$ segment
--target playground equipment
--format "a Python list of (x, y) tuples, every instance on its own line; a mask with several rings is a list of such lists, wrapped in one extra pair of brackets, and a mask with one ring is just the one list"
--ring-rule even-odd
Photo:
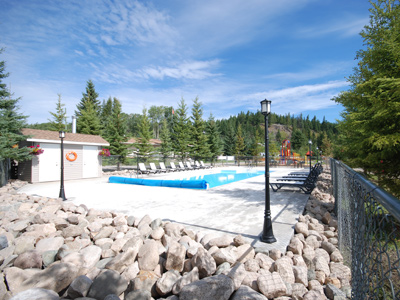
[(283, 165), (292, 164), (290, 163), (296, 164), (302, 161), (299, 154), (291, 151), (291, 145), (290, 140), (286, 139), (282, 142), (280, 154), (280, 164)]

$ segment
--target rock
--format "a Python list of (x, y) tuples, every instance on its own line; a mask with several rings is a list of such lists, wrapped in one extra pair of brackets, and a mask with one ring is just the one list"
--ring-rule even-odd
[(36, 245), (36, 250), (42, 253), (46, 251), (49, 251), (54, 250), (58, 251), (64, 243), (64, 238), (62, 237), (51, 237), (49, 238), (45, 238), (40, 240)]
[(304, 223), (300, 222), (297, 222), (295, 225), (295, 232), (298, 233), (303, 234), (305, 238), (306, 237), (309, 235), (308, 225)]
[(295, 277), (293, 271), (293, 264), (292, 260), (288, 257), (284, 256), (275, 261), (274, 267), (274, 271), (278, 272), (284, 281), (291, 284), (295, 283)]
[(179, 294), (182, 288), (187, 285), (198, 280), (199, 280), (199, 272), (197, 267), (194, 267), (190, 272), (186, 273), (177, 281), (172, 290), (173, 294)]
[(291, 251), (295, 254), (299, 254), (300, 255), (302, 254), (303, 244), (298, 237), (293, 237), (290, 242), (290, 243), (287, 248), (289, 250), (287, 251)]
[(8, 247), (9, 243), (8, 245), (8, 240), (6, 236), (4, 235), (0, 235), (0, 250), (4, 249), (4, 248)]
[(294, 266), (292, 267), (295, 278), (295, 283), (300, 283), (304, 285), (304, 286), (308, 286), (308, 271), (306, 267)]
[(137, 226), (138, 228), (142, 226), (143, 225), (150, 225), (152, 221), (152, 220), (149, 215), (145, 215), (139, 222)]
[(325, 295), (324, 294), (319, 292), (315, 290), (310, 290), (312, 291), (308, 291), (303, 297), (303, 300), (325, 300), (327, 299)]
[(83, 227), (79, 225), (72, 225), (67, 227), (62, 230), (62, 235), (64, 238), (73, 237), (81, 236), (84, 232), (84, 227)]
[(178, 271), (174, 270), (170, 270), (163, 274), (161, 278), (157, 280), (156, 285), (156, 289), (158, 293), (162, 296), (167, 294), (171, 292), (173, 287), (176, 283), (181, 277), (180, 273)]
[(242, 285), (248, 286), (249, 287), (258, 292), (259, 292), (259, 290), (257, 280), (258, 278), (261, 274), (256, 273), (252, 272), (246, 272), (245, 276), (243, 280)]
[(330, 260), (333, 262), (343, 262), (343, 257), (340, 251), (338, 250), (336, 250), (332, 252), (330, 256)]
[[(129, 292), (124, 298), (124, 300), (150, 300), (152, 299), (151, 294), (149, 291), (145, 290), (134, 290), (136, 291)], [(119, 299), (114, 299), (116, 300), (120, 299), (118, 298)], [(106, 300), (105, 298), (104, 300)]]
[(226, 248), (219, 249), (218, 250), (211, 254), (215, 261), (217, 265), (224, 264), (222, 263), (228, 262), (229, 264), (233, 264), (236, 262), (236, 258), (234, 254), (227, 248)]
[(4, 300), (6, 299), (5, 296), (7, 292), (7, 288), (5, 282), (3, 273), (0, 273), (0, 300)]
[(208, 243), (209, 247), (216, 246), (219, 248), (222, 248), (227, 247), (233, 243), (233, 238), (229, 236), (225, 235), (219, 237), (211, 239)]
[(58, 300), (60, 299), (59, 295), (55, 292), (54, 291), (41, 288), (32, 288), (27, 290), (26, 290), (19, 293), (12, 297), (10, 300), (28, 300), (26, 299), (33, 300), (44, 300), (42, 299), (51, 300)]
[(70, 285), (67, 290), (67, 295), (72, 299), (78, 298), (81, 297), (86, 297), (93, 282), (91, 279), (84, 275), (81, 275), (74, 279)]
[(246, 271), (251, 272), (257, 272), (260, 268), (260, 266), (257, 260), (255, 259), (250, 259), (246, 261), (245, 266)]
[(176, 242), (172, 242), (169, 246), (167, 253), (167, 257), (165, 265), (166, 270), (175, 270), (179, 272), (182, 272), (184, 265), (185, 258), (186, 254), (186, 248), (180, 244)]
[(228, 274), (227, 276), (233, 280), (233, 284), (234, 290), (238, 290), (241, 285), (247, 274), (246, 270), (245, 269), (244, 264), (240, 263), (239, 263), (235, 265)]
[(14, 262), (14, 266), (23, 269), (34, 268), (41, 269), (42, 267), (42, 257), (39, 252), (35, 250), (31, 250), (23, 253), (18, 256)]
[(154, 229), (153, 228), (151, 233), (150, 236), (155, 240), (161, 240), (161, 239), (164, 235), (165, 233), (163, 228), (162, 227), (158, 227)]
[(212, 256), (204, 249), (203, 248), (199, 248), (196, 254), (192, 259), (192, 265), (197, 267), (199, 271), (199, 275), (200, 279), (206, 277), (211, 276), (216, 270), (216, 263)]
[(315, 264), (315, 269), (316, 271), (320, 271), (324, 272), (325, 275), (328, 276), (330, 275), (330, 269), (328, 264), (325, 258), (321, 256), (316, 256), (313, 260), (314, 266)]
[(135, 217), (133, 216), (128, 216), (127, 221), (127, 225), (129, 226), (133, 226), (135, 221)]
[(109, 269), (117, 271), (120, 274), (125, 271), (126, 268), (134, 263), (137, 256), (137, 249), (133, 248), (129, 248), (127, 251), (119, 254), (114, 258), (108, 262), (105, 266), (106, 269)]
[(325, 288), (325, 295), (326, 295), (328, 299), (335, 299), (339, 297), (343, 297), (343, 299), (346, 299), (346, 293), (345, 293), (335, 286), (331, 284), (327, 284)]
[(332, 254), (333, 252), (337, 250), (337, 249), (334, 245), (329, 242), (325, 241), (324, 240), (321, 244), (321, 247), (329, 253), (327, 254)]
[(266, 270), (270, 270), (274, 262), (274, 260), (267, 255), (263, 253), (257, 253), (255, 257), (260, 267)]
[(238, 235), (234, 237), (234, 241), (233, 241), (235, 246), (237, 247), (242, 245), (246, 244), (246, 242), (245, 238), (241, 235)]
[(275, 261), (281, 257), (282, 257), (282, 254), (280, 250), (276, 249), (273, 249), (269, 251), (269, 257), (273, 259)]
[(237, 246), (236, 253), (237, 261), (240, 262), (244, 263), (249, 259), (251, 259), (255, 257), (255, 251), (252, 246), (248, 244), (245, 244), (238, 247)]
[(267, 298), (263, 295), (257, 292), (251, 288), (247, 286), (243, 285), (235, 292), (231, 298), (231, 300), (266, 300), (269, 298)]
[(150, 225), (153, 230), (157, 229), (158, 228), (162, 225), (162, 220), (160, 218), (156, 218), (158, 219), (153, 220)]
[(287, 289), (285, 284), (281, 276), (276, 272), (272, 272), (274, 273), (270, 273), (263, 275), (259, 276), (257, 280), (258, 287), (262, 294), (266, 296), (267, 298), (271, 299), (286, 295)]
[(138, 259), (139, 267), (141, 270), (152, 271), (155, 269), (158, 264), (159, 261), (158, 244), (156, 241), (152, 240), (147, 240), (140, 249), (138, 253)]
[(179, 224), (173, 223), (168, 223), (164, 226), (165, 234), (171, 237), (176, 237), (180, 238), (181, 236), (181, 231), (183, 230), (183, 226)]
[(234, 291), (233, 281), (227, 276), (223, 275), (218, 275), (216, 276), (208, 277), (201, 280), (197, 281), (183, 287), (179, 295), (179, 300), (191, 300), (195, 299), (202, 300), (217, 299), (224, 300), (228, 300)]
[(113, 233), (114, 229), (114, 228), (110, 226), (105, 226), (107, 227), (102, 227), (98, 233), (93, 237), (93, 240), (96, 241), (100, 239), (107, 238)]
[(226, 275), (228, 274), (231, 268), (231, 265), (227, 262), (220, 264), (217, 268), (216, 273), (215, 271), (215, 275), (225, 274)]
[(106, 270), (96, 277), (93, 282), (91, 286), (89, 291), (88, 296), (89, 297), (97, 299), (104, 299), (107, 295), (112, 294), (119, 295), (123, 293), (126, 289), (129, 283), (117, 272), (113, 270)]
[(99, 247), (94, 245), (91, 245), (87, 247), (79, 251), (79, 252), (83, 257), (83, 263), (84, 261), (83, 267), (89, 269), (93, 268), (100, 259), (102, 251), (103, 250)]
[(20, 236), (14, 240), (15, 247), (14, 254), (17, 255), (21, 254), (27, 251), (34, 250), (35, 246), (35, 238), (30, 236)]
[(160, 278), (155, 272), (151, 271), (149, 271), (141, 270), (137, 276), (133, 279), (133, 283), (134, 291), (139, 290), (145, 290), (151, 293), (151, 295), (156, 295), (156, 283), (159, 278)]
[(303, 299), (303, 297), (308, 291), (306, 287), (306, 286), (301, 283), (294, 283), (296, 284), (292, 284), (292, 292), (291, 294), (293, 299)]

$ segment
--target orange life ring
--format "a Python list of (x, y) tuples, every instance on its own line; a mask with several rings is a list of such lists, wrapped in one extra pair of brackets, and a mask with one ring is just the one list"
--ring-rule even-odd
[[(66, 154), (66, 158), (67, 160), (72, 162), (76, 160), (77, 158), (77, 153), (73, 151), (71, 151)], [(71, 156), (72, 154), (72, 158)]]

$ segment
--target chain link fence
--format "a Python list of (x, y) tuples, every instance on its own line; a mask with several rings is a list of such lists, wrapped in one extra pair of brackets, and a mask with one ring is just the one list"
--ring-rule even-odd
[(396, 198), (377, 186), (349, 167), (341, 162), (333, 159), (330, 161), (336, 212), (338, 219), (339, 228), (338, 232), (339, 248), (344, 258), (346, 264), (351, 265), (352, 275), (352, 299), (360, 300), (369, 299), (400, 299), (400, 259), (398, 246), (400, 245), (400, 200)]

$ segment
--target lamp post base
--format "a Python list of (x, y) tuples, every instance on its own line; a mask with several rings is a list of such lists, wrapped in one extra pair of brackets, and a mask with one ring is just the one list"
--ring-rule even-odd
[(260, 238), (260, 241), (266, 243), (275, 243), (277, 241), (275, 237), (273, 236), (268, 236), (264, 237), (263, 234)]

